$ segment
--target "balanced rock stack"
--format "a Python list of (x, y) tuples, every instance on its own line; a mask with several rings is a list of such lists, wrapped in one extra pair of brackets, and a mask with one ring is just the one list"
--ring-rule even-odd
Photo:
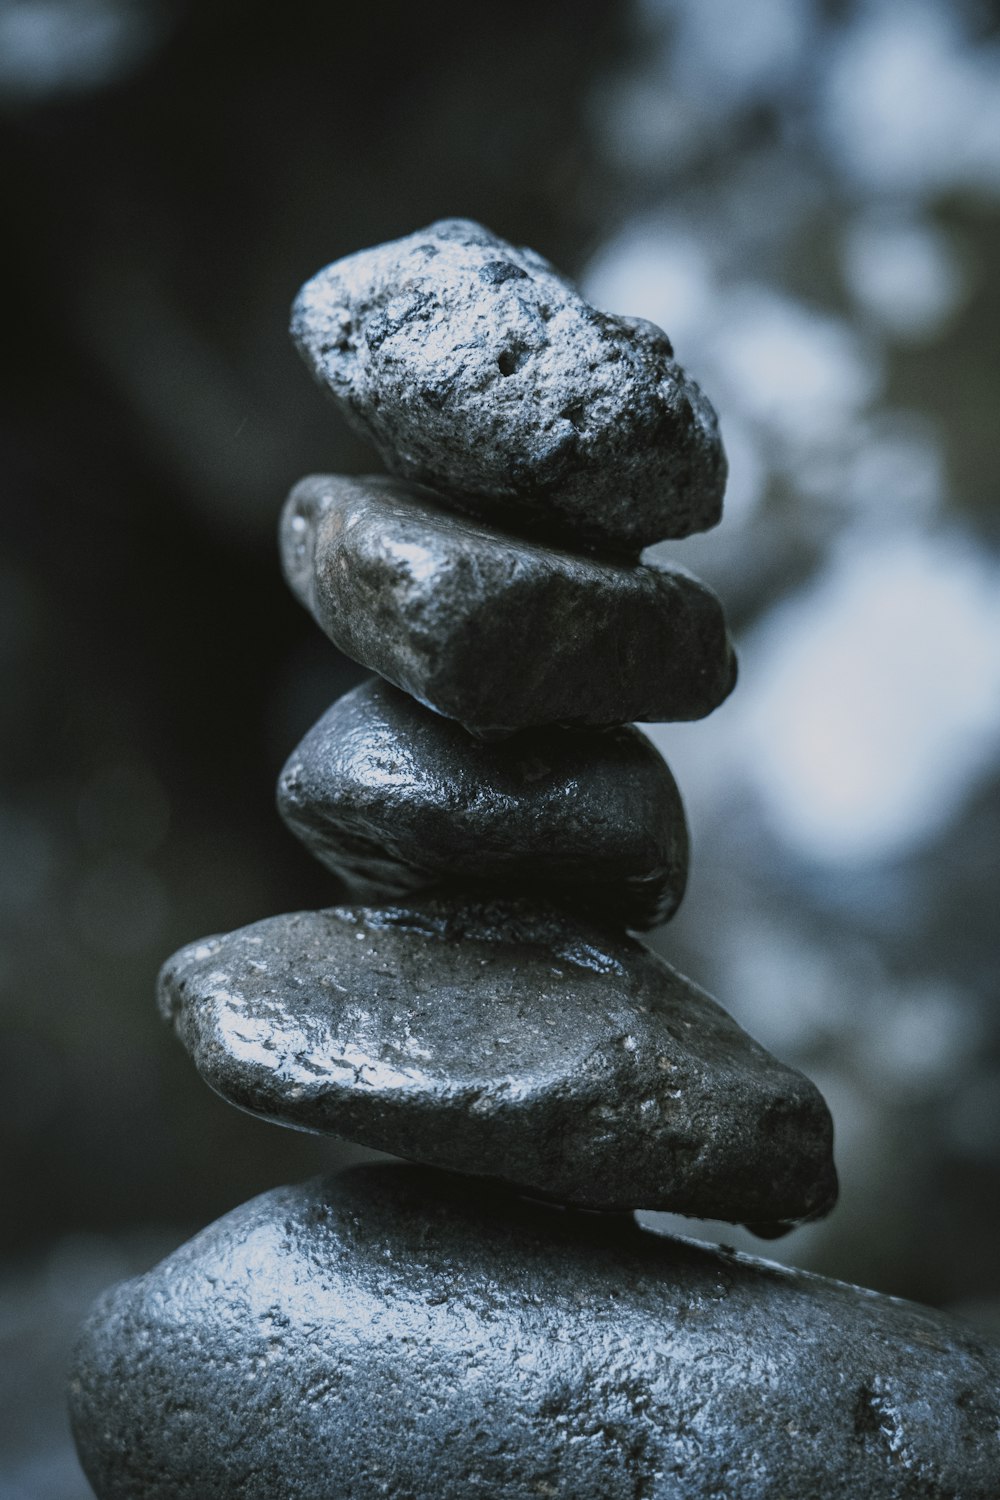
[(743, 1221), (767, 1235), (828, 1211), (836, 1195), (830, 1116), (814, 1085), (756, 1045), (716, 1003), (627, 933), (669, 918), (683, 896), (688, 854), (684, 813), (669, 769), (632, 721), (701, 718), (732, 690), (736, 667), (718, 600), (684, 571), (638, 560), (644, 545), (715, 523), (726, 472), (713, 411), (654, 326), (597, 313), (542, 259), (464, 221), (452, 221), (327, 267), (298, 296), (292, 331), (311, 368), (377, 448), (394, 478), (307, 478), (290, 495), (282, 525), (283, 564), (291, 587), (336, 645), (378, 674), (331, 707), (286, 764), (278, 792), (284, 818), (362, 903), (282, 916), (186, 947), (163, 968), (159, 1000), (210, 1086), (240, 1107), (296, 1128), (330, 1133), (422, 1164), (370, 1167), (267, 1194), (222, 1219), (155, 1270), (102, 1298), (81, 1337), (72, 1378), (73, 1419), (82, 1461), (100, 1499), (403, 1500), (672, 1500), (677, 1497), (997, 1496), (999, 1355), (935, 1313), (636, 1227), (634, 1208)]

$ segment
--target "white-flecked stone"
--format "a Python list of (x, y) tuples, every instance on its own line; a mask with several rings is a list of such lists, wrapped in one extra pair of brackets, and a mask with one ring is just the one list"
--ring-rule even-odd
[(600, 313), (584, 301), (572, 284), (532, 250), (517, 248), (468, 220), (445, 220), (397, 241), (348, 256), (327, 267), (306, 283), (293, 306), (292, 335), (314, 374), (335, 397), (350, 422), (371, 440), (391, 472), (447, 493), (454, 504), (514, 527), (575, 538), (587, 546), (631, 553), (665, 537), (678, 537), (713, 526), (720, 517), (726, 469), (714, 408), (676, 362), (667, 336), (652, 323)]

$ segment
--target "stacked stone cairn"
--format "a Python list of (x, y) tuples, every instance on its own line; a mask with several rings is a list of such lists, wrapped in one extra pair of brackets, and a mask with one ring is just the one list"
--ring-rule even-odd
[(718, 600), (682, 569), (639, 560), (646, 544), (709, 527), (719, 519), (726, 468), (713, 411), (654, 325), (598, 313), (543, 259), (460, 220), (331, 264), (306, 285), (294, 306), (293, 335), (314, 373), (379, 451), (392, 478), (309, 477), (293, 490), (282, 520), (283, 565), (293, 591), (339, 648), (377, 673), (329, 709), (284, 767), (278, 801), (289, 825), (352, 892), (353, 904), (272, 918), (184, 948), (162, 970), (159, 1001), (207, 1082), (233, 1104), (278, 1123), (341, 1137), (421, 1165), (376, 1164), (265, 1195), (226, 1216), (150, 1273), (105, 1295), (82, 1333), (71, 1380), (73, 1419), (82, 1462), (100, 1500), (539, 1500), (644, 1500), (999, 1496), (998, 1355), (937, 1313), (638, 1227), (636, 1208), (743, 1222), (767, 1235), (827, 1212), (836, 1195), (830, 1115), (815, 1086), (754, 1043), (714, 1001), (629, 934), (669, 918), (684, 893), (689, 843), (672, 774), (632, 721), (699, 719), (733, 689), (735, 662)]

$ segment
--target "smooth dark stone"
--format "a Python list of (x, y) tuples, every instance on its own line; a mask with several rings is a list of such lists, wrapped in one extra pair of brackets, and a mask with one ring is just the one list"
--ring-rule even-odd
[(498, 531), (441, 507), (432, 494), (394, 479), (314, 476), (295, 486), (283, 512), (281, 538), (283, 568), (293, 591), (339, 648), (436, 711), (489, 738), (542, 725), (604, 726), (629, 722), (697, 719), (711, 712), (733, 689), (737, 670), (720, 602), (709, 589), (680, 568), (604, 561), (560, 551)]
[(639, 1228), (630, 1220), (547, 1210), (416, 1169), (383, 1165), (270, 1192), (227, 1215), (151, 1272), (103, 1295), (77, 1345), (71, 1377), (71, 1414), (83, 1466), (100, 1500), (545, 1500), (995, 1500), (1000, 1490), (1000, 1350), (962, 1325), (921, 1306)]
[(446, 492), (462, 507), (512, 526), (561, 532), (593, 545), (636, 553), (652, 542), (712, 527), (720, 518), (727, 469), (713, 407), (675, 360), (667, 335), (650, 322), (600, 313), (584, 301), (571, 283), (531, 250), (517, 248), (470, 221), (446, 220), (395, 242), (357, 253), (328, 266), (303, 287), (292, 310), (292, 334), (313, 375), (334, 395), (350, 423), (371, 440), (391, 472)]
[(376, 900), (429, 887), (449, 878), (527, 893), (537, 891), (550, 899), (635, 928), (651, 927), (673, 915), (683, 895), (688, 865), (688, 838), (680, 796), (669, 768), (645, 736), (631, 726), (601, 731), (537, 730), (497, 743), (485, 743), (376, 677), (340, 698), (306, 736), (285, 765), (278, 784), (278, 806), (286, 822), (316, 856), (346, 882), (357, 900)]
[(830, 1114), (815, 1085), (761, 1048), (707, 995), (635, 940), (526, 901), (475, 902), (441, 896), (398, 907), (351, 906), (279, 916), (185, 947), (163, 966), (159, 1002), (207, 1082), (228, 1101), (279, 1123), (335, 1135), (422, 1163), (491, 1176), (561, 1202), (610, 1210), (642, 1208), (762, 1224), (819, 1215), (831, 1207), (836, 1194)]

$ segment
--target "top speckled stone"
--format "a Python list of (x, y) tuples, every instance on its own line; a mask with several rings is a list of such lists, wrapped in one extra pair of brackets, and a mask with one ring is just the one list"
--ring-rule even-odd
[(470, 220), (444, 220), (405, 238), (348, 256), (321, 271), (302, 287), (292, 310), (292, 337), (317, 379), (333, 393), (351, 424), (371, 441), (392, 473), (444, 491), (458, 507), (511, 526), (633, 556), (649, 543), (710, 528), (720, 519), (726, 467), (714, 408), (674, 359), (667, 335), (649, 321), (605, 315), (585, 302), (573, 285), (533, 250), (514, 247)]

